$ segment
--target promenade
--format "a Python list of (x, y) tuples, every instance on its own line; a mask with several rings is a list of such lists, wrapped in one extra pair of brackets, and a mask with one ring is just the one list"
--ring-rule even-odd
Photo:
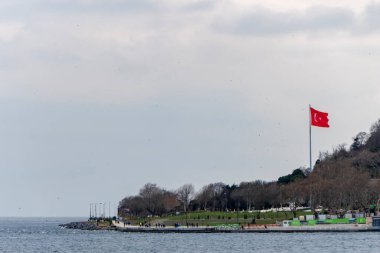
[(172, 226), (160, 227), (152, 226), (148, 227), (131, 225), (125, 225), (121, 222), (113, 222), (114, 227), (117, 231), (126, 232), (155, 233), (305, 233), (328, 232), (380, 232), (380, 228), (372, 227), (371, 225), (363, 224), (348, 224), (326, 225), (302, 226), (295, 227), (297, 226), (288, 227), (272, 225), (262, 225), (248, 226), (244, 225), (238, 228), (224, 227), (208, 227), (204, 226), (194, 227), (181, 226), (177, 227)]

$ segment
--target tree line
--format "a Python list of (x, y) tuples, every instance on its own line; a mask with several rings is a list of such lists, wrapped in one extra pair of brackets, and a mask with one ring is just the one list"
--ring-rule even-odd
[(200, 210), (214, 211), (251, 210), (285, 207), (309, 206), (314, 209), (321, 208), (331, 211), (344, 209), (348, 210), (357, 209), (370, 211), (371, 204), (377, 204), (380, 195), (380, 119), (371, 128), (369, 133), (363, 132), (358, 133), (353, 139), (353, 143), (348, 147), (339, 144), (332, 152), (321, 152), (313, 169), (302, 167), (295, 169), (291, 174), (279, 177), (277, 181), (268, 182), (260, 180), (249, 181), (231, 185), (220, 182), (207, 184), (196, 192), (192, 184), (186, 184), (175, 190), (168, 190), (152, 183), (145, 184), (140, 190), (138, 195), (125, 197), (119, 204), (119, 216), (130, 216), (145, 217), (151, 215), (159, 216), (173, 213)]

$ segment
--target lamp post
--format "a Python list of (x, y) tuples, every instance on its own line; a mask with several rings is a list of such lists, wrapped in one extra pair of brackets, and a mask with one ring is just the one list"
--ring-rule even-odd
[(106, 203), (104, 200), (103, 207), (103, 219), (107, 218), (106, 217)]
[(236, 208), (237, 206), (236, 211), (236, 221), (239, 225), (239, 215), (238, 217), (240, 205), (240, 201), (237, 201), (237, 205)]
[(101, 219), (103, 215), (102, 212), (102, 207), (103, 203), (99, 203), (99, 216)]

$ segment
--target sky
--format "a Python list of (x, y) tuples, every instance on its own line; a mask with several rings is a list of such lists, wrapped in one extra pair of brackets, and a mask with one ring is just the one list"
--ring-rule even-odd
[(0, 2), (0, 176), (0, 216), (46, 217), (55, 216), (88, 216), (91, 203), (109, 203), (113, 213), (118, 201), (129, 195), (135, 195), (144, 184), (150, 182), (172, 191), (187, 183), (192, 183), (197, 190), (209, 183), (221, 182), (231, 184), (260, 179), (271, 181), (309, 163), (309, 125), (308, 106), (329, 113), (330, 128), (312, 128), (313, 162), (321, 151), (331, 151), (340, 144), (351, 145), (353, 136), (362, 131), (368, 132), (370, 127), (380, 116), (380, 1), (251, 0), (28, 0), (5, 0)]

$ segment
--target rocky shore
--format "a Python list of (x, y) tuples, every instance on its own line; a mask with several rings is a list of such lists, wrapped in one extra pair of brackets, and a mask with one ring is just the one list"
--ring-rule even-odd
[(110, 230), (113, 228), (109, 226), (99, 226), (94, 222), (84, 221), (82, 222), (72, 222), (65, 224), (61, 224), (58, 226), (68, 229), (72, 229), (89, 230)]

